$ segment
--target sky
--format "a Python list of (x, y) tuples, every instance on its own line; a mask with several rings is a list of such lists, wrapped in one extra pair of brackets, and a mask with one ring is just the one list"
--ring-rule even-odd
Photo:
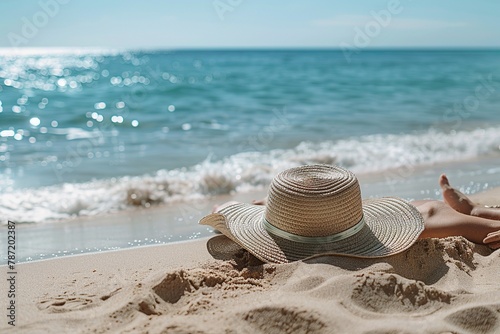
[(139, 49), (148, 48), (176, 49), (183, 48), (386, 48), (429, 47), (481, 47), (500, 48), (500, 1), (488, 0), (471, 1), (467, 0), (361, 0), (355, 1), (319, 0), (96, 0), (0, 0), (0, 47), (94, 47)]

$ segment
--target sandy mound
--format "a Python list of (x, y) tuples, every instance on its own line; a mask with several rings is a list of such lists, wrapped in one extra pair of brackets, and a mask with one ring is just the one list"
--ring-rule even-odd
[(442, 307), (441, 303), (450, 304), (453, 295), (426, 285), (422, 281), (408, 280), (398, 275), (375, 272), (376, 273), (360, 274), (356, 282), (356, 286), (353, 290), (352, 299), (357, 305), (373, 312), (390, 313), (412, 313), (414, 316), (416, 312), (420, 313), (429, 309), (433, 311)]

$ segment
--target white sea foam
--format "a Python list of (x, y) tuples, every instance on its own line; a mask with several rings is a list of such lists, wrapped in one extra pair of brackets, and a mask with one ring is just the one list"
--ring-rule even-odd
[(18, 222), (42, 222), (79, 216), (90, 216), (117, 211), (136, 206), (149, 206), (157, 204), (206, 198), (211, 195), (248, 191), (266, 186), (278, 171), (298, 165), (315, 163), (338, 164), (348, 168), (357, 173), (380, 172), (394, 168), (423, 166), (452, 161), (456, 161), (498, 153), (500, 149), (500, 126), (491, 128), (445, 133), (434, 130), (419, 134), (387, 135), (373, 135), (319, 143), (305, 142), (292, 149), (278, 149), (265, 152), (245, 152), (230, 156), (222, 160), (214, 161), (210, 158), (192, 167), (172, 170), (160, 170), (151, 175), (135, 176), (127, 176), (81, 183), (57, 185), (35, 189), (26, 189), (0, 194), (0, 215)]
[(66, 139), (66, 140), (85, 139), (100, 137), (103, 135), (101, 131), (96, 129), (95, 129), (91, 131), (86, 131), (79, 128), (76, 128), (72, 127), (70, 128), (58, 128), (50, 129), (49, 133), (59, 135), (65, 135)]

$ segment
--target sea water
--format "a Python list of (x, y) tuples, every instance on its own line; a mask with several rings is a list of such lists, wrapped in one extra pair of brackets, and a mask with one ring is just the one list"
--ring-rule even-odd
[[(77, 217), (94, 217), (129, 210), (205, 200), (215, 195), (232, 195), (265, 188), (278, 171), (298, 165), (316, 163), (339, 164), (361, 175), (375, 175), (378, 183), (390, 186), (392, 194), (414, 198), (421, 195), (436, 196), (428, 184), (423, 185), (426, 170), (445, 164), (456, 166), (473, 161), (461, 184), (466, 184), (466, 178), (476, 182), (473, 191), (499, 185), (500, 139), (500, 52), (492, 50), (378, 50), (359, 52), (349, 63), (340, 50), (225, 50), (143, 51), (121, 50), (49, 49), (18, 52), (5, 49), (0, 52), (0, 214), (2, 222), (33, 223), (68, 222)], [(401, 193), (397, 184), (406, 184), (406, 191)], [(377, 190), (366, 194), (379, 195)]]

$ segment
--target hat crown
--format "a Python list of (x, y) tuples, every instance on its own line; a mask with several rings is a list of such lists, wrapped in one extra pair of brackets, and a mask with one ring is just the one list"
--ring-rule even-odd
[(309, 165), (288, 169), (278, 174), (273, 180), (269, 188), (265, 217), (270, 224), (286, 232), (300, 236), (313, 237), (321, 237), (333, 235), (346, 230), (355, 225), (362, 219), (363, 215), (361, 193), (357, 177), (351, 172), (338, 166), (318, 165)]

